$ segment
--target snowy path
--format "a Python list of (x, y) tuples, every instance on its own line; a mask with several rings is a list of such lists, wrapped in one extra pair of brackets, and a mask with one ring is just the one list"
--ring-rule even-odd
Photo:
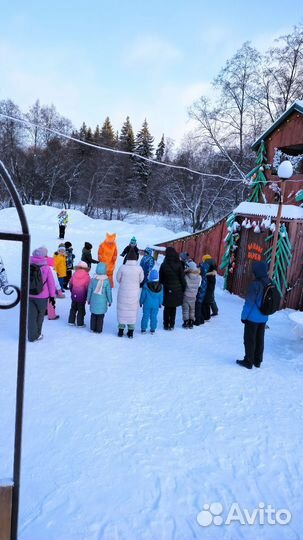
[[(160, 328), (155, 336), (136, 334), (134, 340), (116, 338), (115, 302), (106, 317), (104, 333), (100, 336), (90, 334), (87, 329), (70, 328), (66, 323), (69, 306), (69, 298), (57, 302), (60, 320), (45, 322), (43, 341), (28, 345), (26, 383), (21, 505), (21, 540), (191, 540), (195, 539), (228, 540), (302, 540), (302, 414), (303, 408), (302, 385), (303, 366), (302, 345), (293, 331), (294, 326), (285, 311), (275, 315), (266, 334), (266, 350), (264, 367), (249, 372), (235, 365), (234, 361), (242, 355), (242, 326), (239, 320), (242, 301), (218, 288), (217, 295), (221, 315), (199, 328), (183, 331), (179, 317), (177, 330), (169, 334)], [(0, 478), (10, 476), (14, 393), (15, 357), (17, 333), (16, 314), (14, 310), (1, 315), (0, 406), (0, 427), (7, 437), (0, 440)], [(239, 525), (200, 527), (196, 518), (205, 503), (221, 502), (226, 509), (235, 501), (243, 508), (254, 509), (262, 502), (291, 510), (293, 517), (291, 524), (284, 526)], [(35, 245), (39, 243), (41, 231), (32, 224)], [(145, 241), (157, 241), (146, 227)], [(101, 223), (94, 221), (96, 237)], [(129, 225), (123, 224), (124, 228), (129, 235)]]

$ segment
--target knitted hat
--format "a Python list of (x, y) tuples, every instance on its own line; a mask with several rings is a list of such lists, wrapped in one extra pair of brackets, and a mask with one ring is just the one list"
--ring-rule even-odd
[(136, 252), (133, 247), (131, 247), (127, 255), (127, 261), (137, 261), (138, 258)]
[(57, 251), (60, 252), (65, 252), (65, 246), (59, 246)]
[(73, 247), (72, 246), (71, 242), (67, 241), (66, 240), (65, 244), (64, 244), (66, 249)]
[(159, 281), (159, 275), (157, 270), (156, 269), (152, 269), (149, 274), (148, 279), (148, 281), (153, 282)]
[(151, 249), (153, 248), (147, 247), (146, 247), (144, 251), (146, 254), (151, 255), (152, 255), (153, 250)]
[(88, 266), (86, 262), (84, 261), (80, 261), (76, 266), (76, 268), (88, 269)]
[(208, 254), (204, 255), (202, 258), (202, 262), (206, 262), (204, 261), (208, 260), (213, 258)]
[(195, 262), (193, 261), (189, 261), (187, 264), (187, 269), (192, 272), (195, 272), (197, 270), (197, 266)]
[(35, 257), (40, 257), (45, 258), (47, 255), (48, 251), (46, 247), (42, 246), (33, 251), (32, 254)]
[(137, 241), (135, 237), (133, 236), (130, 241), (131, 246), (132, 245), (136, 245), (137, 243)]
[(180, 260), (184, 262), (186, 262), (189, 257), (189, 253), (187, 252), (181, 252), (179, 255)]
[(96, 267), (96, 274), (101, 275), (105, 275), (107, 271), (107, 267), (105, 263), (99, 262)]
[(93, 247), (91, 243), (87, 242), (85, 242), (84, 247), (89, 250), (93, 248), (91, 247)]

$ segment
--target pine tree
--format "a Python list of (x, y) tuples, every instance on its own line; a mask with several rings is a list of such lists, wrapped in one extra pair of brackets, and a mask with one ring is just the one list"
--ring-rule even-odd
[[(286, 275), (287, 277), (287, 270), (291, 263), (292, 255), (292, 247), (289, 239), (288, 232), (284, 223), (282, 223), (280, 227), (275, 257), (274, 268), (272, 279), (276, 286), (282, 299), (283, 293), (283, 285), (287, 290), (288, 286)], [(272, 245), (264, 254), (267, 260), (268, 264), (270, 264), (272, 255)], [(274, 235), (274, 234), (268, 236), (265, 241), (268, 242), (273, 241)]]
[[(151, 192), (149, 185), (149, 181), (152, 173), (151, 162), (134, 157), (134, 173), (136, 184), (135, 196), (138, 202), (140, 201), (140, 207), (144, 207), (149, 209), (152, 207)], [(149, 131), (147, 120), (145, 118), (141, 129), (136, 136), (135, 153), (146, 158), (153, 158), (153, 145), (154, 139)]]
[(263, 189), (267, 183), (266, 177), (263, 170), (270, 168), (267, 164), (267, 159), (265, 145), (263, 140), (262, 140), (256, 156), (256, 164), (255, 168), (246, 175), (246, 178), (249, 178), (252, 182), (251, 186), (252, 192), (249, 198), (249, 202), (259, 202), (260, 197), (262, 197), (262, 202), (267, 203)]
[(162, 161), (163, 159), (164, 154), (165, 150), (165, 145), (166, 147), (164, 140), (164, 134), (163, 134), (156, 151), (156, 157), (157, 161)]
[(99, 125), (98, 123), (97, 125), (93, 136), (95, 144), (100, 144), (101, 136)]
[(103, 146), (112, 148), (115, 147), (115, 134), (111, 123), (109, 117), (106, 117), (106, 118), (102, 127), (101, 132), (101, 138), (100, 136), (101, 145)]
[(149, 158), (153, 158), (153, 149), (154, 137), (150, 134), (147, 121), (145, 118), (141, 129), (138, 133), (136, 137), (136, 144), (135, 149), (136, 153), (142, 156)]
[(92, 143), (90, 142), (94, 142), (93, 133), (92, 134), (92, 129), (90, 127), (87, 129), (86, 136), (86, 141)]
[(79, 131), (79, 136), (80, 140), (86, 140), (87, 132), (87, 127), (85, 122), (84, 121)]
[(129, 116), (127, 116), (126, 120), (123, 125), (121, 129), (121, 131), (119, 139), (119, 148), (124, 151), (130, 152), (134, 152), (135, 146), (135, 141), (133, 129), (130, 120)]

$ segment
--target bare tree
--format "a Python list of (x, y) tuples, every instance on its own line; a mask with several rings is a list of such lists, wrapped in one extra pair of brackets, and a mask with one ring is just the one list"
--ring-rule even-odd
[(254, 97), (259, 106), (272, 122), (276, 120), (296, 99), (303, 99), (303, 26), (302, 22), (299, 26), (295, 26), (292, 33), (282, 36), (276, 40), (276, 45), (270, 48), (264, 58), (262, 75), (258, 89)]

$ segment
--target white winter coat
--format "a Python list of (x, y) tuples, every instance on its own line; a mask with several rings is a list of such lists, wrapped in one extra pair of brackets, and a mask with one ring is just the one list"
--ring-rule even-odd
[(117, 297), (117, 316), (119, 324), (136, 324), (137, 315), (139, 306), (140, 288), (140, 284), (144, 279), (144, 273), (142, 268), (138, 265), (137, 261), (127, 260), (125, 264), (120, 267), (116, 275), (116, 281), (120, 284)]

